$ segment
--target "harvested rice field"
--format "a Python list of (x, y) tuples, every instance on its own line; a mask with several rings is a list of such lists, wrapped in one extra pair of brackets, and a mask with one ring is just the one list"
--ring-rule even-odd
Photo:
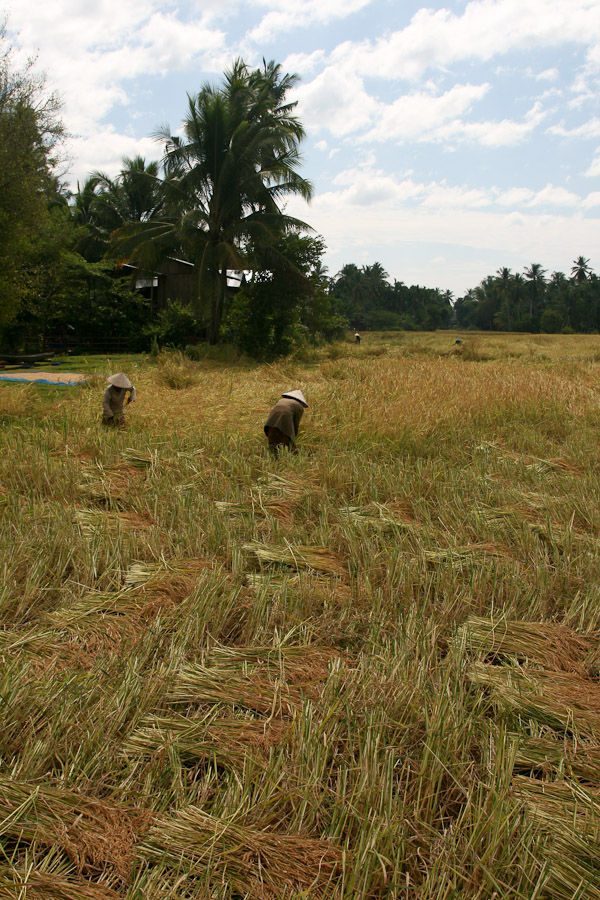
[[(193, 362), (178, 354), (81, 361), (89, 380), (77, 387), (0, 383), (0, 708), (0, 900), (493, 900), (600, 900), (600, 336), (475, 335), (442, 333), (366, 335), (360, 346), (344, 343), (270, 365), (212, 360)], [(308, 398), (296, 455), (269, 456), (262, 428), (267, 412), (283, 391), (298, 388)], [(122, 368), (135, 384), (139, 400), (127, 409), (127, 429), (105, 429), (99, 424), (104, 376)]]

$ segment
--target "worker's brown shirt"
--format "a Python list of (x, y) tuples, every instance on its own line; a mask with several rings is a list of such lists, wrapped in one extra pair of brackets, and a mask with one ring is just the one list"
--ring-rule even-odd
[(268, 434), (268, 428), (273, 427), (277, 428), (284, 434), (288, 436), (294, 445), (299, 428), (299, 423), (303, 413), (304, 408), (299, 401), (289, 398), (281, 398), (270, 411), (264, 427), (265, 434)]

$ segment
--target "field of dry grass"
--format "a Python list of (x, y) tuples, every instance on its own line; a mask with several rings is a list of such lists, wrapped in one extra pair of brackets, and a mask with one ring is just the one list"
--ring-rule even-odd
[[(77, 389), (0, 384), (0, 705), (0, 898), (43, 900), (274, 900), (279, 898), (444, 900), (600, 898), (600, 336), (467, 335), (435, 334), (365, 335), (361, 345), (337, 344), (307, 358), (266, 365), (189, 360), (176, 354), (149, 359), (87, 361), (96, 376)], [(269, 457), (262, 428), (267, 411), (283, 390), (301, 387), (308, 400), (296, 456)], [(102, 375), (124, 367), (139, 391), (123, 432), (100, 427)]]

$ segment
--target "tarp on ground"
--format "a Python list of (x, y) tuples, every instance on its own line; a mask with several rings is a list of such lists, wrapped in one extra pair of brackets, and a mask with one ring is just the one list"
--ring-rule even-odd
[(20, 370), (11, 372), (0, 372), (0, 381), (23, 382), (33, 382), (37, 383), (70, 386), (80, 384), (86, 380), (88, 376), (83, 374), (64, 372), (59, 372), (25, 371)]

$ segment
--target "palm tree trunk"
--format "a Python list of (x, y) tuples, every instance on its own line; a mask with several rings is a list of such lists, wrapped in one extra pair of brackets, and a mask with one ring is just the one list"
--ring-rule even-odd
[(217, 274), (214, 281), (211, 308), (211, 318), (209, 326), (208, 341), (211, 346), (219, 342), (220, 330), (225, 304), (227, 288), (227, 269), (222, 269)]

